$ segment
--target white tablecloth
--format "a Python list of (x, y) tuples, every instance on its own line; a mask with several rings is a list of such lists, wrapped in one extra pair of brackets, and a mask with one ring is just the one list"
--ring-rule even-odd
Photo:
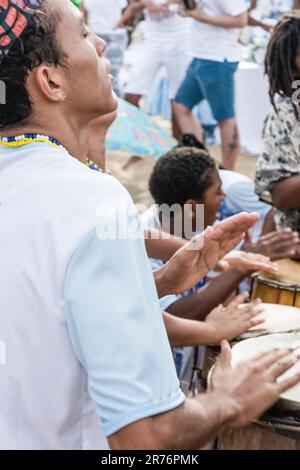
[(263, 124), (266, 117), (270, 110), (271, 105), (268, 93), (268, 81), (266, 76), (264, 76), (264, 70), (262, 66), (247, 62), (242, 61), (236, 74), (236, 111), (237, 119), (241, 140), (241, 144), (242, 150), (255, 155), (260, 154), (262, 150), (262, 134)]

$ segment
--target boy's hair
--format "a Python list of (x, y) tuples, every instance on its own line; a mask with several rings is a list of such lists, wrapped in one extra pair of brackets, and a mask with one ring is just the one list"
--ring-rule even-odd
[[(265, 71), (269, 78), (270, 88), (269, 93), (272, 104), (276, 111), (275, 96), (277, 94), (282, 96), (291, 98), (294, 90), (292, 86), (295, 79), (294, 75), (296, 67), (295, 60), (300, 47), (300, 12), (296, 10), (292, 12), (285, 14), (276, 26), (271, 36), (268, 46), (265, 61)], [(299, 118), (299, 112), (294, 102), (293, 104), (297, 118)]]
[(213, 184), (213, 175), (217, 168), (216, 164), (214, 160), (207, 151), (196, 148), (188, 147), (177, 147), (160, 158), (156, 164), (151, 175), (149, 187), (155, 203), (159, 205), (166, 204), (170, 206), (174, 204), (180, 204), (182, 207), (188, 199), (203, 200), (205, 192)]
[(44, 63), (50, 65), (65, 65), (66, 56), (61, 50), (56, 40), (56, 31), (57, 25), (60, 19), (58, 14), (52, 11), (49, 1), (45, 1), (42, 6), (31, 18), (26, 28), (20, 38), (16, 40), (8, 54), (3, 60), (0, 66), (0, 81), (4, 82), (7, 103), (0, 105), (0, 129), (2, 130), (10, 126), (19, 125), (23, 123), (32, 113), (32, 103), (26, 87), (26, 81), (29, 74), (34, 68)]

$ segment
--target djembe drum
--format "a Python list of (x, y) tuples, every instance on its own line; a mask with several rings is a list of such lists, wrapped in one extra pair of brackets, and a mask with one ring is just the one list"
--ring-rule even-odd
[(300, 262), (287, 259), (285, 260), (281, 260), (277, 262), (279, 268), (278, 272), (273, 274), (265, 273), (260, 273), (254, 276), (252, 286), (251, 301), (259, 297), (263, 302), (268, 303), (300, 307)]
[[(217, 448), (220, 450), (300, 450), (300, 384), (282, 395), (278, 404), (267, 413), (252, 424), (242, 429), (231, 429), (223, 431), (219, 436), (217, 442)], [(249, 339), (242, 341), (233, 347), (233, 365), (243, 362), (252, 358), (260, 353), (265, 352), (278, 347), (300, 347), (300, 333), (285, 333), (283, 334), (267, 335)], [(279, 379), (283, 379), (291, 375), (300, 371), (300, 364), (298, 363), (289, 371)]]
[[(269, 334), (293, 332), (300, 332), (300, 309), (295, 307), (272, 304), (263, 304), (264, 311), (263, 316), (265, 322), (255, 327), (254, 327), (231, 342), (231, 346), (233, 347), (238, 343), (243, 340)], [(205, 350), (201, 375), (201, 384), (206, 389), (208, 376), (213, 366), (220, 351), (220, 346), (207, 346)]]

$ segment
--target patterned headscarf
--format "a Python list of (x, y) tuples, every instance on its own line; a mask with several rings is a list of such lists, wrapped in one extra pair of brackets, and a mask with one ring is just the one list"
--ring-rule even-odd
[(40, 7), (44, 0), (0, 0), (0, 63), (13, 45), (16, 40), (21, 36), (34, 12)]

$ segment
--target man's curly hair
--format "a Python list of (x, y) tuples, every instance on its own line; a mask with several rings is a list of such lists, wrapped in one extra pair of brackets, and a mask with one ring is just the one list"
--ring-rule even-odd
[(217, 166), (214, 160), (207, 151), (191, 147), (177, 147), (160, 158), (154, 168), (150, 178), (149, 188), (155, 203), (159, 205), (166, 204), (170, 206), (174, 204), (179, 204), (183, 206), (187, 200), (192, 199), (203, 202), (205, 192), (213, 184), (213, 177), (216, 170)]

